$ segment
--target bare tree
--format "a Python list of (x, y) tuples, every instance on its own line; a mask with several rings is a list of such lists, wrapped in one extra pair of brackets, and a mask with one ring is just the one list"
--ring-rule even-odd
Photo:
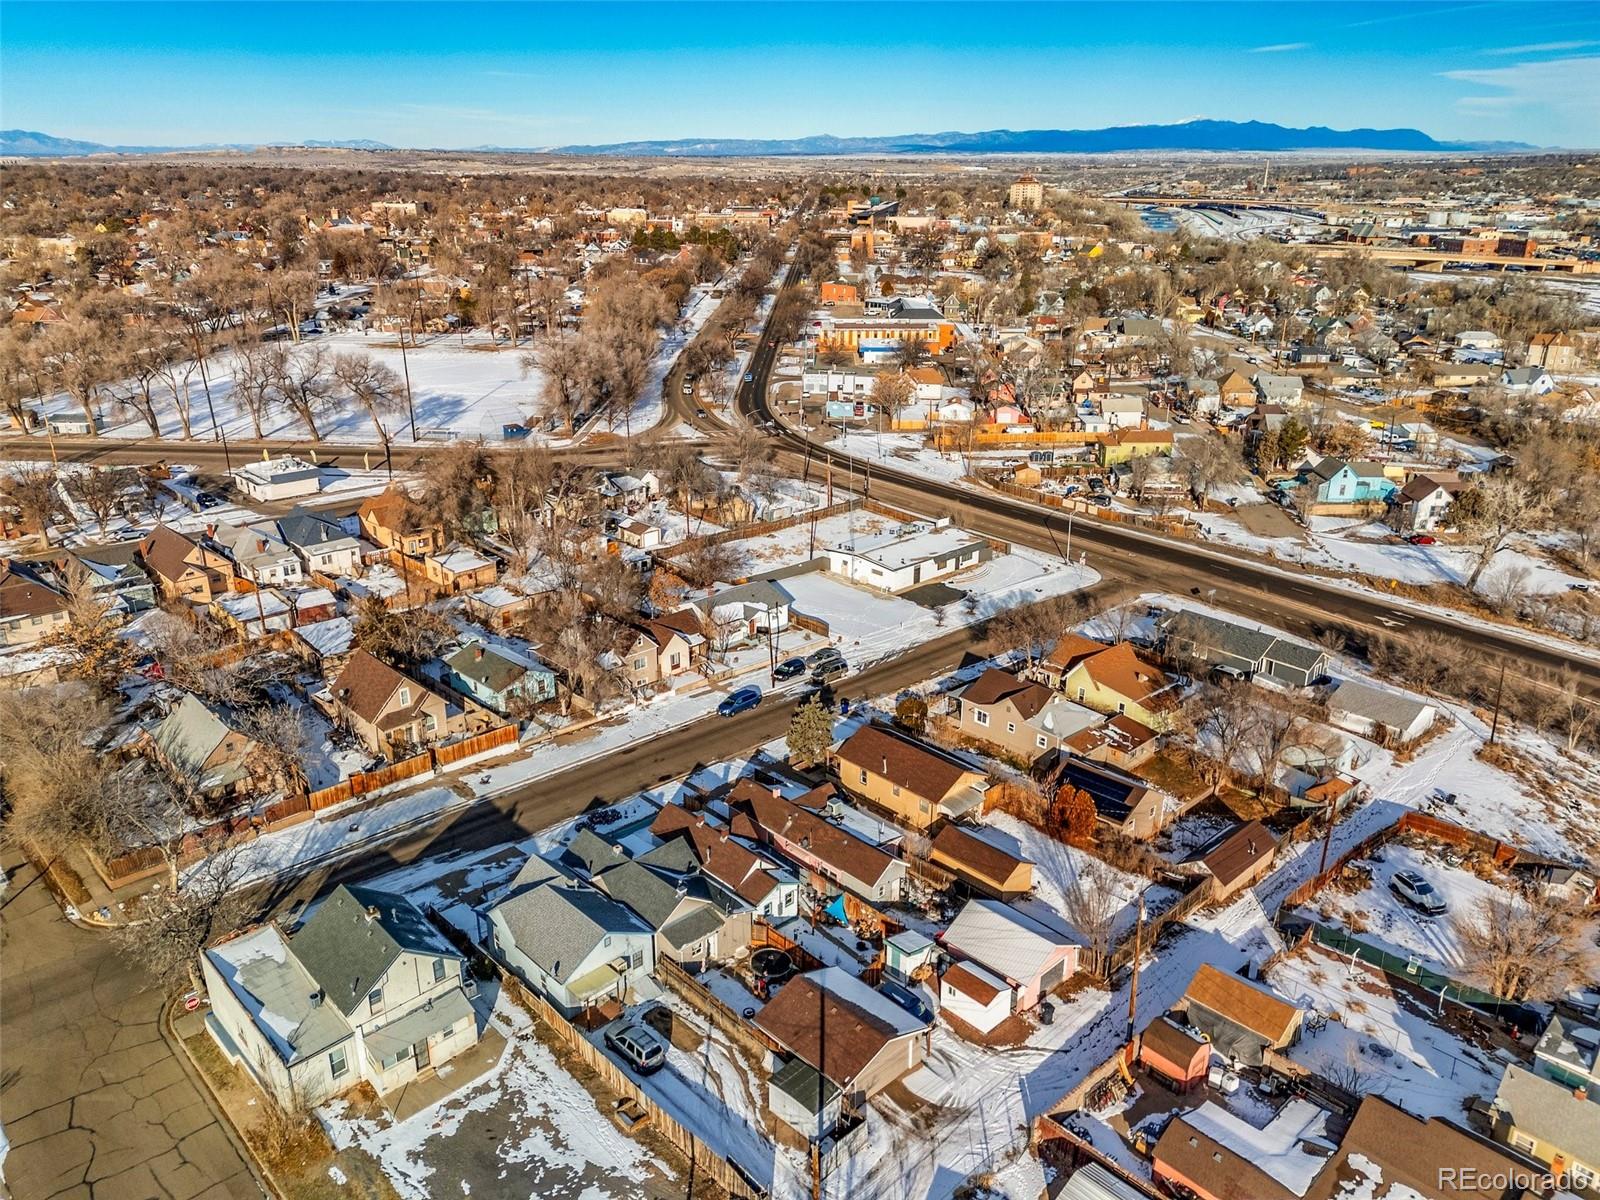
[(293, 351), (280, 347), (273, 364), (273, 386), (278, 400), (298, 416), (313, 441), (321, 441), (316, 418), (333, 402), (334, 390), (327, 351), (319, 345), (307, 350)]
[(171, 980), (183, 971), (194, 991), (201, 988), (197, 956), (216, 939), (246, 922), (251, 907), (239, 890), (245, 878), (245, 865), (237, 847), (214, 843), (206, 847), (205, 855), (180, 881), (175, 877), (171, 887), (147, 893), (131, 908), (129, 923), (115, 928), (110, 935), (118, 951), (139, 964), (158, 980)]
[(1058, 853), (1071, 859), (1072, 883), (1064, 890), (1062, 915), (1083, 938), (1090, 951), (1089, 969), (1096, 974), (1104, 974), (1112, 945), (1115, 921), (1121, 908), (1120, 891), (1122, 880), (1118, 872), (1102, 860), (1085, 853), (1074, 854), (1063, 845)]
[(1515, 535), (1535, 527), (1546, 515), (1543, 505), (1526, 483), (1511, 473), (1489, 476), (1461, 493), (1454, 507), (1458, 523), (1465, 530), (1481, 538), (1473, 568), (1465, 584), (1468, 591), (1474, 590), (1487, 566)]
[(56, 474), (50, 467), (34, 463), (20, 463), (13, 466), (10, 475), (0, 482), (0, 492), (20, 513), (24, 521), (37, 525), (48, 547), (51, 543), (51, 527), (59, 506), (56, 485)]
[(383, 424), (383, 416), (398, 410), (403, 396), (401, 379), (393, 370), (364, 353), (337, 354), (332, 361), (332, 379), (368, 412), (380, 442), (387, 446), (391, 436)]
[(278, 703), (263, 703), (240, 710), (237, 715), (240, 730), (255, 743), (261, 764), (267, 774), (289, 788), (304, 787), (304, 760), (309, 738), (302, 711), (296, 706)]
[(234, 354), (232, 395), (238, 406), (243, 408), (250, 417), (255, 438), (263, 438), (263, 420), (276, 401), (276, 366), (282, 354), (281, 348), (269, 345), (241, 345)]
[(104, 536), (109, 521), (125, 488), (129, 482), (129, 473), (125, 469), (90, 467), (65, 477), (65, 487), (74, 500), (83, 505), (95, 520), (99, 533)]
[(1470, 914), (1458, 915), (1453, 922), (1470, 977), (1494, 995), (1510, 1001), (1551, 1000), (1590, 976), (1593, 957), (1592, 940), (1585, 929), (1586, 918), (1581, 906), (1541, 890), (1522, 893), (1500, 892), (1483, 897)]

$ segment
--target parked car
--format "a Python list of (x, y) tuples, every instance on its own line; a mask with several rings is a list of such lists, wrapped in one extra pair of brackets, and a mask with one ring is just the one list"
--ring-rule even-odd
[(762, 695), (759, 689), (753, 686), (740, 688), (729, 695), (720, 703), (717, 709), (719, 716), (729, 717), (756, 707), (760, 703)]
[(666, 1062), (665, 1045), (657, 1034), (641, 1024), (630, 1023), (621, 1026), (608, 1028), (604, 1035), (604, 1042), (641, 1074), (649, 1074), (659, 1070)]
[(798, 657), (793, 657), (777, 665), (774, 671), (774, 678), (781, 681), (799, 677), (806, 672), (807, 665), (805, 659)]
[(1209, 674), (1210, 681), (1215, 684), (1238, 683), (1249, 682), (1249, 673), (1235, 667), (1219, 664), (1212, 667)]
[(1396, 873), (1390, 881), (1390, 888), (1400, 899), (1427, 915), (1436, 916), (1444, 914), (1448, 909), (1444, 899), (1420, 873), (1412, 870), (1403, 870)]
[(842, 652), (833, 646), (828, 646), (814, 652), (806, 657), (805, 662), (807, 667), (813, 670), (821, 664), (827, 661), (843, 658)]
[(697, 418), (706, 418), (708, 415), (707, 410), (703, 407), (697, 407), (695, 410), (695, 414)]
[(744, 381), (749, 382), (753, 381), (753, 372), (749, 372), (747, 371), (744, 375)]
[(847, 662), (842, 658), (832, 658), (825, 661), (813, 667), (811, 678), (820, 684), (837, 678), (847, 673), (849, 669)]
[(1434, 536), (1424, 533), (1416, 533), (1411, 535), (1406, 539), (1410, 544), (1422, 546), (1434, 545), (1437, 540)]

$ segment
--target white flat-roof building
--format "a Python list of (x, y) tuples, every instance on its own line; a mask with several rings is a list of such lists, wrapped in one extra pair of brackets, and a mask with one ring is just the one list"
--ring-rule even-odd
[(234, 470), (233, 474), (240, 490), (258, 501), (272, 501), (314, 494), (320, 491), (320, 469), (315, 465), (290, 455), (247, 464)]
[(846, 579), (886, 591), (894, 592), (952, 576), (992, 557), (992, 548), (982, 537), (945, 523), (908, 525), (889, 533), (860, 536), (827, 548), (828, 572)]

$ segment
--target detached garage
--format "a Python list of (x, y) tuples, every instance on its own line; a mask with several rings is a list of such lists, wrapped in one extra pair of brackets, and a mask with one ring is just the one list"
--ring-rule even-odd
[(1434, 706), (1403, 693), (1375, 687), (1352, 680), (1343, 680), (1328, 701), (1329, 720), (1334, 726), (1385, 744), (1404, 746), (1423, 736), (1438, 717)]
[(1012, 990), (1004, 980), (974, 962), (961, 962), (950, 966), (940, 980), (940, 1009), (946, 1014), (957, 1018), (986, 1035), (1010, 1016), (1012, 1007)]

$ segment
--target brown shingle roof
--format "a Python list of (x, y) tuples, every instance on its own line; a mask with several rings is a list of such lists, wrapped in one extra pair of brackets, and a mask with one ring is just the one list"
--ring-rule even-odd
[(178, 580), (187, 570), (200, 569), (187, 560), (198, 548), (196, 543), (170, 527), (158, 524), (140, 544), (140, 552), (146, 567), (165, 580)]
[(1185, 991), (1185, 1000), (1197, 1004), (1267, 1039), (1273, 1046), (1280, 1045), (1288, 1036), (1300, 1010), (1236, 975), (1223, 972), (1208, 964), (1201, 964)]
[(955, 963), (948, 968), (942, 978), (947, 983), (958, 991), (982, 1005), (987, 1005), (1000, 994), (1002, 989), (977, 976), (962, 963)]
[(1074, 633), (1067, 633), (1060, 638), (1046, 655), (1044, 661), (1064, 672), (1083, 659), (1106, 650), (1106, 644)]
[(999, 885), (1004, 884), (1018, 867), (1028, 861), (1014, 856), (954, 824), (946, 824), (933, 839), (930, 849), (947, 862), (957, 864), (978, 876)]
[(398, 688), (410, 684), (415, 692), (421, 689), (418, 685), (365, 650), (358, 649), (351, 656), (334, 685), (334, 696), (360, 718), (370, 723), (376, 723), (385, 706)]
[(1009, 699), (1024, 719), (1031, 718), (1044, 708), (1051, 698), (1051, 691), (1040, 683), (1020, 679), (1002, 670), (991, 667), (965, 687), (959, 694), (964, 702), (983, 707), (987, 707)]
[(1210, 1044), (1198, 1036), (1187, 1032), (1168, 1020), (1158, 1019), (1149, 1026), (1142, 1035), (1142, 1046), (1174, 1065), (1187, 1068), (1201, 1048)]
[(60, 594), (46, 584), (40, 576), (29, 566), (0, 558), (0, 618), (39, 617), (65, 611), (65, 604)]
[[(808, 853), (836, 870), (868, 885), (875, 885), (896, 860), (886, 853), (827, 821), (817, 813), (763, 790), (749, 797), (746, 802), (754, 822), (753, 833), (766, 832), (802, 846)], [(736, 833), (740, 828), (737, 821), (732, 827)], [(736, 793), (730, 793), (730, 802), (735, 800)]]
[[(895, 1030), (873, 1015), (818, 986), (810, 977), (802, 975), (790, 980), (753, 1020), (757, 1027), (836, 1083), (846, 1084), (853, 1080), (896, 1035)], [(826, 1043), (819, 1054), (819, 1041)]]
[(1140, 704), (1155, 707), (1165, 707), (1176, 703), (1176, 698), (1170, 682), (1160, 669), (1141, 658), (1130, 643), (1121, 642), (1083, 660), (1085, 670), (1099, 685)]
[(1243, 876), (1265, 858), (1270, 858), (1276, 852), (1276, 840), (1270, 831), (1258, 820), (1253, 820), (1242, 825), (1216, 843), (1200, 856), (1200, 860), (1218, 881), (1226, 886)]
[(861, 728), (840, 746), (837, 756), (840, 761), (881, 776), (923, 798), (939, 800), (949, 795), (965, 775), (981, 773), (934, 749), (910, 738), (902, 737), (880, 726), (868, 725)]

